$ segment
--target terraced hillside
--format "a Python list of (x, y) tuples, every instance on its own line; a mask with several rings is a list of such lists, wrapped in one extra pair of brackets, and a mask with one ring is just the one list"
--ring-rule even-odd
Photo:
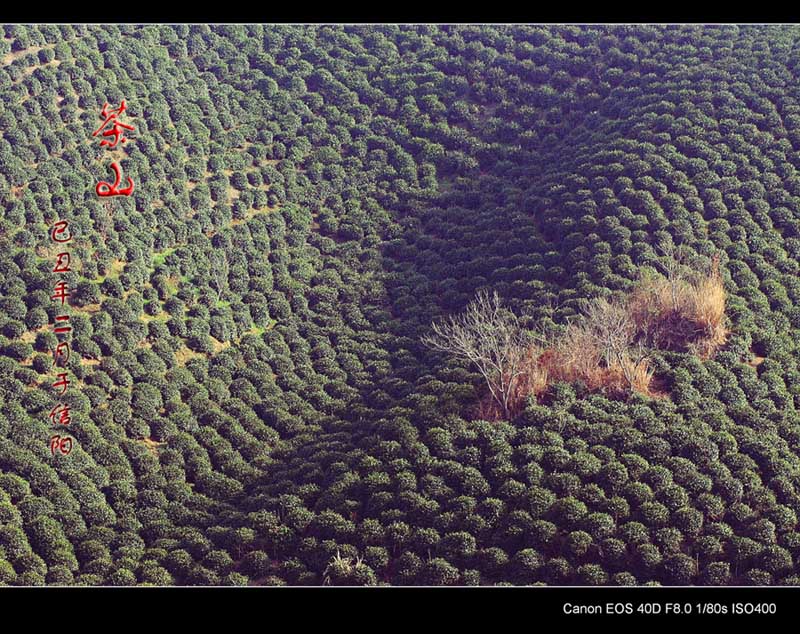
[[(800, 383), (797, 341), (800, 321), (800, 28), (672, 26), (11, 26), (0, 37), (0, 583), (13, 585), (618, 584), (800, 584)], [(659, 244), (674, 244), (699, 261), (719, 256), (731, 335), (707, 361), (689, 352), (658, 351), (652, 359), (661, 394), (621, 398), (574, 383), (556, 383), (509, 420), (480, 420), (478, 404), (485, 391), (476, 369), (430, 350), (420, 342), (435, 320), (460, 312), (481, 290), (496, 291), (528, 328), (561, 334), (589, 297), (619, 297), (632, 289), (641, 271), (660, 262)], [(73, 231), (71, 390), (73, 450), (67, 457), (49, 451), (54, 304), (50, 224), (67, 218)], [(120, 153), (122, 169), (136, 180), (134, 195), (101, 201), (94, 191), (107, 151), (92, 138), (103, 104), (124, 100), (136, 131)]]

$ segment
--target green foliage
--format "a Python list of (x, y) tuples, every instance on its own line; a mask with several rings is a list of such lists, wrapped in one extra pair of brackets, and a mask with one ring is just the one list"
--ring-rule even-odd
[[(800, 257), (799, 108), (791, 89), (797, 26), (552, 26), (196, 25), (8, 25), (0, 42), (0, 56), (10, 57), (0, 76), (0, 238), (3, 242), (0, 346), (0, 585), (238, 585), (797, 584), (800, 451), (797, 345)], [(556, 337), (579, 310), (581, 299), (625, 293), (642, 270), (659, 267), (659, 243), (681, 244), (691, 269), (719, 254), (733, 334), (712, 361), (673, 351), (652, 359), (662, 396), (613, 401), (578, 384), (558, 384), (509, 423), (487, 423), (479, 376), (418, 345), (426, 323), (461, 310), (479, 289), (496, 290), (525, 326)], [(70, 456), (51, 456), (47, 446), (52, 398), (45, 390), (55, 338), (48, 225), (64, 217), (76, 228), (69, 278), (75, 450)], [(137, 182), (134, 196), (99, 205), (86, 178), (101, 167), (87, 140), (104, 102), (125, 99), (136, 128), (122, 166)]]

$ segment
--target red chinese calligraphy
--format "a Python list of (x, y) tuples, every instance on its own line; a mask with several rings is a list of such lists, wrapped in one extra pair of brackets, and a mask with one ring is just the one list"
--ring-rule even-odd
[(58, 378), (52, 385), (53, 388), (62, 388), (58, 395), (63, 395), (67, 390), (68, 386), (70, 382), (67, 377), (69, 373), (64, 372), (56, 374)]
[(63, 243), (71, 241), (73, 236), (69, 233), (67, 237), (63, 237), (61, 238), (57, 237), (66, 232), (68, 228), (68, 221), (57, 221), (53, 226), (51, 233), (51, 240), (59, 243)]
[(70, 297), (69, 288), (67, 284), (63, 281), (59, 281), (54, 287), (54, 293), (51, 297), (51, 300), (60, 300), (62, 306), (64, 305), (66, 298)]
[(55, 455), (56, 451), (58, 451), (63, 455), (67, 455), (71, 452), (73, 445), (73, 439), (70, 437), (62, 437), (59, 435), (55, 435), (51, 437), (50, 442), (51, 455)]
[(72, 271), (69, 266), (71, 258), (69, 252), (63, 252), (56, 255), (57, 259), (56, 264), (52, 271), (52, 272), (56, 273), (60, 273)]
[(99, 181), (96, 187), (96, 192), (99, 197), (105, 197), (121, 195), (128, 196), (134, 191), (134, 183), (130, 177), (127, 178), (129, 186), (123, 189), (119, 189), (121, 178), (121, 171), (116, 162), (111, 163), (111, 167), (115, 174), (115, 181), (113, 185), (104, 181)]
[[(68, 361), (70, 354), (70, 348), (68, 342), (64, 341), (58, 343), (54, 350), (54, 358), (53, 365), (57, 365), (59, 357), (64, 357), (64, 364)], [(66, 350), (66, 352), (63, 351)]]
[[(68, 426), (71, 420), (70, 413), (70, 405), (58, 404), (50, 412), (49, 416), (54, 425), (61, 425)], [(55, 420), (57, 416), (58, 420)]]
[[(64, 333), (69, 332), (72, 330), (71, 326), (54, 326), (54, 333)], [(64, 322), (69, 321), (69, 315), (59, 315), (54, 318), (58, 322)]]
[(104, 120), (103, 124), (93, 133), (93, 137), (98, 135), (107, 125), (112, 124), (110, 128), (106, 129), (103, 133), (102, 137), (112, 137), (112, 140), (105, 139), (101, 141), (100, 146), (112, 148), (116, 147), (119, 142), (124, 143), (128, 140), (124, 135), (123, 130), (135, 130), (134, 126), (120, 122), (117, 117), (126, 111), (126, 104), (124, 98), (119, 108), (109, 111), (109, 104), (105, 103), (100, 115)]

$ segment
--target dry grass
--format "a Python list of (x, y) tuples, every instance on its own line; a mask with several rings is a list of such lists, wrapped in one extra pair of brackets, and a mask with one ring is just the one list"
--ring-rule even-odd
[(652, 396), (651, 384), (654, 376), (654, 372), (647, 357), (643, 358), (635, 359), (626, 354), (619, 362), (615, 362), (606, 370), (613, 376), (615, 380), (611, 385), (622, 386), (626, 391), (634, 391), (648, 396)]
[(707, 273), (694, 275), (690, 278), (682, 277), (670, 280), (662, 276), (644, 276), (628, 298), (627, 309), (636, 325), (639, 335), (648, 345), (661, 349), (695, 353), (703, 359), (709, 359), (726, 342), (729, 332), (726, 326), (725, 313), (726, 294), (717, 258)]
[(230, 341), (222, 342), (218, 340), (212, 336), (209, 336), (211, 341), (214, 353), (215, 354), (225, 349), (226, 348), (230, 347), (231, 343)]
[(642, 357), (626, 350), (608, 359), (598, 345), (596, 336), (592, 333), (592, 324), (576, 323), (569, 326), (565, 335), (555, 342), (553, 347), (544, 352), (540, 359), (540, 365), (545, 369), (546, 375), (550, 380), (568, 382), (582, 382), (588, 389), (616, 396), (624, 396), (634, 391), (651, 396), (651, 384), (653, 377), (653, 372), (646, 357)]
[(205, 355), (202, 353), (194, 351), (185, 346), (184, 343), (175, 353), (175, 358), (177, 365), (183, 367), (190, 359), (197, 358), (205, 358)]
[(0, 65), (5, 66), (9, 65), (13, 62), (30, 54), (36, 54), (45, 47), (36, 45), (34, 46), (28, 47), (22, 50), (8, 53), (2, 58)]
[(70, 306), (72, 310), (79, 312), (92, 314), (99, 313), (101, 307), (100, 303), (95, 303), (93, 304), (87, 304), (81, 307), (75, 306)]
[(35, 341), (38, 332), (41, 332), (47, 329), (47, 325), (43, 327), (32, 331), (27, 331), (22, 334), (19, 338), (21, 342), (33, 344)]
[(523, 401), (528, 394), (533, 394), (538, 395), (542, 393), (546, 390), (548, 383), (548, 369), (540, 361), (542, 354), (542, 350), (537, 346), (531, 346), (528, 350), (523, 362), (524, 372), (519, 378), (515, 386), (515, 392), (513, 398), (515, 403)]
[(148, 451), (157, 457), (159, 455), (158, 451), (159, 447), (167, 443), (155, 441), (151, 437), (147, 437), (138, 441), (144, 444)]
[(350, 558), (352, 557), (343, 557), (338, 550), (336, 554), (331, 560), (323, 573), (323, 585), (331, 585), (337, 580), (345, 580), (351, 576), (359, 567), (365, 566), (361, 557)]
[(602, 382), (600, 367), (601, 361), (601, 354), (588, 329), (581, 324), (571, 324), (563, 336), (555, 342), (553, 347), (543, 355), (542, 361), (548, 371), (548, 376), (554, 380), (568, 382), (583, 381), (591, 389), (596, 389)]
[(710, 274), (702, 278), (692, 286), (693, 291), (691, 298), (689, 316), (700, 329), (701, 335), (699, 341), (695, 342), (697, 354), (704, 358), (710, 358), (727, 340), (729, 332), (725, 322), (725, 301), (726, 297), (723, 283), (719, 268), (718, 261), (716, 261)]

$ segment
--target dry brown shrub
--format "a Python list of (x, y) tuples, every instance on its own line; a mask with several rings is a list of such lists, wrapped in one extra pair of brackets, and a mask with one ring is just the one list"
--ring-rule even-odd
[(703, 358), (710, 358), (727, 340), (728, 332), (725, 322), (725, 289), (716, 256), (708, 273), (690, 276), (676, 276), (670, 279), (660, 276), (643, 276), (628, 298), (627, 309), (636, 326), (640, 340), (652, 347), (669, 350), (694, 352)]
[(474, 409), (474, 418), (481, 420), (496, 422), (496, 421), (505, 420), (506, 418), (501, 407), (492, 396), (490, 393), (486, 393), (479, 400)]
[(647, 358), (633, 358), (627, 354), (618, 362), (612, 362), (608, 370), (616, 376), (621, 376), (622, 380), (617, 380), (615, 384), (620, 386), (623, 390), (628, 391), (632, 390), (645, 395), (651, 395), (650, 388), (654, 373)]
[(598, 298), (587, 302), (581, 319), (569, 325), (564, 335), (541, 355), (540, 364), (545, 368), (548, 380), (570, 382), (581, 381), (591, 390), (624, 397), (632, 391), (651, 396), (659, 395), (654, 380), (654, 372), (646, 351), (653, 348), (693, 352), (702, 358), (709, 358), (726, 342), (728, 334), (725, 316), (725, 289), (716, 256), (706, 273), (686, 273), (676, 258), (667, 265), (668, 275), (656, 274), (642, 277), (631, 293), (622, 301), (610, 301)]
[(557, 381), (572, 382), (581, 381), (589, 390), (602, 392), (609, 395), (622, 396), (634, 391), (644, 394), (649, 394), (653, 373), (646, 358), (631, 351), (624, 351), (607, 359), (597, 342), (597, 335), (593, 333), (591, 323), (572, 323), (564, 335), (555, 342), (554, 347), (544, 352), (539, 363), (546, 368), (548, 378)]
[(563, 335), (544, 348), (537, 343), (542, 337), (523, 331), (514, 315), (500, 310), (500, 301), (497, 295), (480, 294), (464, 314), (434, 327), (434, 336), (423, 339), (429, 346), (469, 360), (482, 372), (490, 392), (477, 405), (477, 415), (486, 421), (512, 418), (520, 412), (529, 396), (540, 397), (553, 381), (582, 382), (590, 390), (621, 397), (637, 392), (652, 397), (665, 396), (656, 379), (647, 351), (654, 349), (692, 352), (705, 359), (710, 358), (726, 342), (728, 335), (725, 312), (726, 296), (717, 256), (706, 273), (694, 273), (682, 264), (680, 251), (664, 250), (669, 259), (663, 266), (667, 274), (643, 275), (628, 297), (614, 301), (598, 298), (584, 302), (582, 317), (570, 324)]
[(539, 362), (542, 354), (542, 349), (538, 346), (530, 346), (527, 352), (523, 363), (524, 371), (519, 378), (515, 387), (514, 400), (518, 401), (525, 398), (529, 393), (537, 396), (546, 390), (548, 383), (548, 369)]
[(600, 370), (601, 353), (588, 328), (581, 324), (573, 323), (567, 329), (564, 335), (555, 342), (553, 347), (542, 356), (541, 363), (547, 369), (547, 374), (552, 380), (568, 382), (583, 381), (589, 389), (598, 389), (603, 381)]
[(701, 336), (692, 345), (698, 355), (703, 358), (710, 358), (727, 340), (729, 332), (726, 323), (725, 315), (726, 295), (722, 278), (719, 268), (719, 259), (715, 258), (712, 265), (711, 271), (693, 284), (688, 314), (690, 319), (696, 326)]
[(522, 410), (529, 395), (537, 398), (547, 390), (549, 383), (548, 369), (539, 362), (543, 350), (537, 345), (531, 345), (527, 350), (523, 362), (523, 371), (517, 379), (515, 383), (510, 401), (510, 411), (516, 415)]

